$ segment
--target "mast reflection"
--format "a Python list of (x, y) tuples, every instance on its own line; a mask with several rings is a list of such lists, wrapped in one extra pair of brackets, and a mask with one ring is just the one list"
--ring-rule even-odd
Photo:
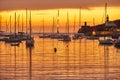
[(29, 52), (28, 51), (29, 55), (28, 53), (29, 57), (29, 80), (32, 80), (32, 51), (33, 47), (29, 47), (27, 48)]
[(110, 80), (108, 79), (109, 69), (109, 50), (108, 46), (104, 46), (104, 80)]

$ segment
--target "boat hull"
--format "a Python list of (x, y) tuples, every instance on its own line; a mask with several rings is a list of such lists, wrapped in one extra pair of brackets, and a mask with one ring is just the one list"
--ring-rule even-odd
[(19, 39), (6, 39), (5, 42), (8, 43), (17, 42), (21, 42), (21, 40)]
[(16, 42), (17, 43), (11, 43), (11, 46), (19, 46), (20, 43)]
[(116, 40), (114, 43), (114, 46), (118, 48), (120, 48), (120, 40)]
[(33, 47), (34, 45), (34, 40), (33, 39), (30, 39), (26, 40), (26, 46), (29, 47)]
[(106, 44), (110, 45), (114, 43), (112, 41), (104, 40), (99, 40), (99, 44), (105, 44), (108, 45)]

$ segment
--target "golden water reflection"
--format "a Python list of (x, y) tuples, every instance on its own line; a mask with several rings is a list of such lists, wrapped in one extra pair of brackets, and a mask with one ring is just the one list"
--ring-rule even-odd
[[(22, 42), (19, 47), (11, 46), (10, 45), (3, 42), (0, 42), (0, 80), (84, 80), (82, 79), (89, 80), (115, 80), (120, 80), (120, 49), (113, 48), (115, 47), (113, 46), (103, 46), (99, 45), (97, 40), (90, 40), (84, 39), (68, 42), (70, 43), (66, 43), (61, 41), (49, 39), (39, 39), (37, 36), (35, 39), (35, 47), (33, 48), (26, 48), (25, 43), (26, 42)], [(54, 48), (56, 47), (57, 48), (57, 52), (54, 52)]]

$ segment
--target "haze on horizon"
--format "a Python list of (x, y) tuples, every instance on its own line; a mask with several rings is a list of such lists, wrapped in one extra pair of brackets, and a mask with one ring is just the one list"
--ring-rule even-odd
[(118, 0), (98, 0), (100, 1), (96, 0), (0, 0), (0, 9), (1, 11), (10, 10), (19, 10), (27, 8), (31, 10), (35, 10), (46, 9), (50, 9), (65, 8), (77, 8), (81, 7), (87, 9), (91, 8), (92, 7), (104, 7), (104, 4), (107, 3), (109, 4), (109, 7), (120, 7), (120, 1)]

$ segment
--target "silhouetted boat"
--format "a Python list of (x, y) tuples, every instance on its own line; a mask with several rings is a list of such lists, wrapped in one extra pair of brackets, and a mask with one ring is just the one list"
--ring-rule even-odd
[(28, 38), (26, 41), (26, 46), (29, 47), (34, 46), (34, 38)]
[(7, 43), (17, 42), (21, 42), (21, 39), (17, 38), (6, 38), (4, 41)]
[(5, 42), (9, 43), (16, 42), (21, 42), (21, 39), (17, 36), (16, 32), (16, 12), (15, 14), (15, 31), (14, 29), (15, 32), (13, 34), (9, 34), (9, 38), (5, 39)]
[(48, 35), (42, 34), (44, 35), (40, 35), (39, 38), (50, 38), (50, 35)]
[(3, 37), (5, 33), (6, 32), (2, 31), (2, 16), (0, 14), (0, 38), (2, 35)]
[(49, 38), (50, 36), (49, 35), (44, 33), (44, 17), (42, 22), (43, 24), (43, 31), (42, 35), (39, 36), (39, 38)]
[[(109, 44), (107, 45), (111, 44), (109, 45), (113, 44), (113, 42), (112, 37), (110, 37), (104, 36), (102, 39), (100, 36), (99, 41), (99, 43), (102, 44)], [(107, 14), (107, 2), (105, 5), (105, 23), (104, 27), (110, 27), (109, 22), (109, 16)]]
[(75, 35), (71, 38), (74, 40), (78, 40), (79, 38), (79, 37)]
[(120, 39), (118, 39), (114, 41), (114, 46), (118, 48), (120, 48)]
[(64, 42), (68, 42), (71, 41), (71, 37), (69, 35), (69, 16), (67, 11), (67, 22), (66, 26), (67, 30), (67, 34), (63, 36), (63, 40)]
[(62, 41), (67, 42), (71, 41), (71, 39), (69, 35), (63, 35), (61, 39), (59, 40)]
[(20, 43), (18, 42), (15, 42), (11, 43), (11, 46), (19, 46)]
[(113, 41), (111, 37), (100, 37), (99, 40), (99, 44), (107, 44), (105, 45), (109, 44), (107, 45), (113, 44)]
[(54, 18), (53, 16), (53, 23), (52, 34), (50, 34), (50, 38), (53, 39), (61, 39), (63, 36), (63, 34), (60, 34), (59, 29), (59, 11), (58, 9), (57, 21), (57, 32), (55, 33), (54, 29), (55, 25)]
[(34, 39), (35, 38), (31, 37), (32, 32), (31, 21), (31, 11), (30, 13), (30, 18), (29, 22), (30, 30), (30, 34), (26, 41), (26, 46), (29, 47), (33, 47), (34, 45)]
[(4, 36), (4, 31), (0, 31), (0, 36)]
[(25, 32), (18, 32), (17, 35), (17, 37), (21, 39), (23, 41), (24, 40), (28, 40), (26, 39), (30, 36), (29, 35), (24, 33)]
[(95, 36), (87, 36), (87, 39), (92, 40), (98, 40), (99, 38)]
[(76, 15), (74, 18), (74, 29), (73, 30), (74, 34), (72, 38), (74, 40), (78, 40), (79, 38), (79, 37), (75, 32), (75, 23)]
[(5, 37), (0, 37), (0, 41), (4, 41), (9, 38)]
[[(75, 33), (75, 27), (76, 20), (76, 16), (74, 16), (74, 33), (76, 34), (73, 35), (72, 39), (75, 40), (82, 39), (84, 34), (85, 33)], [(79, 28), (81, 25), (81, 9), (80, 7), (79, 14)]]

